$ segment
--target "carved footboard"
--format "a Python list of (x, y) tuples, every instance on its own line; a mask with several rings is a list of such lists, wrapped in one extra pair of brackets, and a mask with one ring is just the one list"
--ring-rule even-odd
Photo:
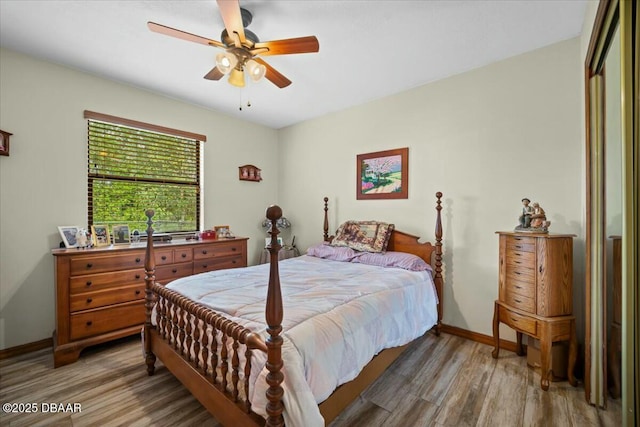
[(252, 351), (256, 349), (267, 354), (268, 384), (267, 397), (268, 401), (266, 426), (283, 426), (282, 399), (283, 391), (280, 385), (283, 381), (281, 352), (282, 340), (280, 336), (283, 313), (277, 262), (277, 253), (280, 248), (277, 242), (278, 229), (275, 224), (282, 214), (280, 207), (274, 206), (267, 209), (267, 216), (272, 222), (272, 236), (271, 255), (275, 260), (271, 265), (266, 311), (268, 338), (266, 342), (258, 335), (218, 313), (175, 292), (155, 283), (152, 218), (155, 212), (147, 211), (148, 237), (145, 266), (146, 274), (146, 289), (144, 337), (145, 359), (149, 375), (154, 375), (156, 354), (165, 365), (217, 419), (226, 425), (264, 425), (266, 420), (252, 412), (249, 394)]

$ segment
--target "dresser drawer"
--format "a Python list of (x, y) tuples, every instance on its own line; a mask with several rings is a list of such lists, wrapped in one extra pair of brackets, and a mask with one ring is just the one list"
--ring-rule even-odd
[(510, 280), (506, 282), (505, 289), (508, 293), (511, 293), (534, 299), (536, 294), (535, 282), (516, 280)]
[(144, 299), (138, 302), (127, 303), (102, 309), (93, 310), (71, 314), (70, 319), (70, 338), (73, 340), (84, 338), (137, 325), (143, 325), (145, 318)]
[(164, 249), (154, 249), (154, 257), (156, 266), (160, 265), (176, 263), (189, 262), (193, 260), (193, 252), (192, 248)]
[(243, 241), (231, 241), (227, 242), (201, 246), (194, 248), (194, 252), (193, 256), (194, 260), (199, 260), (211, 258), (222, 257), (237, 255), (241, 255), (243, 252)]
[(516, 267), (507, 265), (506, 274), (508, 281), (520, 281), (535, 284), (535, 270), (532, 268)]
[(531, 313), (535, 313), (535, 298), (515, 293), (512, 289), (508, 289), (505, 296), (505, 303), (517, 309)]
[(165, 284), (172, 280), (182, 277), (188, 276), (193, 274), (193, 265), (190, 261), (186, 263), (176, 264), (164, 266), (157, 267), (155, 273), (156, 281), (161, 281)]
[(532, 336), (537, 337), (537, 324), (536, 320), (525, 316), (523, 316), (511, 311), (501, 305), (499, 308), (499, 315), (500, 321), (508, 325), (513, 328)]
[(516, 251), (531, 252), (535, 253), (535, 238), (531, 237), (513, 236), (507, 236), (506, 244), (507, 250), (512, 251)]
[(140, 252), (136, 251), (123, 254), (116, 254), (107, 256), (95, 257), (72, 257), (70, 260), (70, 272), (72, 276), (90, 274), (100, 272), (134, 269), (138, 267), (144, 268), (144, 252)]
[(133, 270), (119, 271), (111, 273), (102, 273), (90, 275), (72, 277), (69, 279), (70, 283), (70, 294), (82, 293), (97, 290), (99, 290), (133, 284), (144, 284), (145, 273), (144, 269), (137, 269)]
[(239, 254), (238, 256), (226, 257), (225, 258), (213, 259), (198, 260), (194, 261), (193, 271), (195, 275), (196, 274), (210, 271), (242, 267), (246, 267), (246, 263), (242, 255)]
[(115, 288), (72, 295), (70, 298), (70, 310), (73, 312), (90, 309), (97, 308), (114, 304), (138, 300), (145, 298), (145, 284), (140, 284), (131, 286), (120, 286)]

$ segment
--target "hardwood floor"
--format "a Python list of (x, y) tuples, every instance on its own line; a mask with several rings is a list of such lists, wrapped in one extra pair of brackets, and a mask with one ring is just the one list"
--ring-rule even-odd
[[(444, 333), (438, 337), (428, 334), (412, 344), (394, 364), (332, 423), (330, 427), (363, 426), (369, 427), (446, 426), (621, 426), (620, 401), (611, 400), (607, 411), (586, 404), (582, 387), (573, 388), (566, 381), (553, 383), (546, 393), (539, 388), (539, 375), (525, 365), (527, 360), (503, 349), (498, 360), (492, 359), (489, 346)], [(85, 350), (77, 363), (54, 369), (51, 348), (0, 361), (0, 403), (37, 403), (38, 413), (0, 413), (1, 426), (220, 426), (206, 411), (158, 361), (155, 376), (147, 377), (139, 338), (134, 337)], [(54, 403), (68, 405), (69, 412), (51, 412)]]

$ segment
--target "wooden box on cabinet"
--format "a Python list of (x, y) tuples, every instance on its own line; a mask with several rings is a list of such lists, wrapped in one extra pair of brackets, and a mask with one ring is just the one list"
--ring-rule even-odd
[(540, 340), (541, 386), (546, 391), (553, 373), (550, 364), (552, 343), (567, 340), (570, 344), (567, 376), (571, 384), (576, 385), (573, 370), (577, 354), (577, 345), (575, 333), (575, 318), (572, 314), (573, 246), (573, 235), (498, 232), (499, 236), (499, 299), (495, 301), (493, 327), (495, 347), (493, 353), (494, 358), (498, 358), (499, 346), (499, 324), (504, 323), (516, 330), (517, 342), (517, 353), (523, 356), (522, 333)]
[[(76, 249), (56, 249), (52, 251), (55, 258), (56, 280), (56, 330), (54, 334), (54, 367), (76, 362), (81, 351), (88, 346), (139, 333), (145, 319), (144, 300), (145, 282), (144, 261), (145, 251), (143, 245), (130, 245), (95, 248), (82, 250)], [(247, 266), (246, 238), (237, 238), (232, 241), (221, 241), (166, 243), (157, 244), (155, 249), (156, 267), (156, 281), (164, 285), (172, 280), (199, 272)], [(203, 269), (200, 263), (205, 257), (203, 250), (216, 260)]]

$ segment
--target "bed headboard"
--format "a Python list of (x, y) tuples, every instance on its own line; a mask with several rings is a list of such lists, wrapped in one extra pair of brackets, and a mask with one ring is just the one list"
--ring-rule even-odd
[[(433, 277), (438, 297), (438, 322), (436, 326), (436, 332), (439, 336), (442, 318), (443, 300), (443, 287), (444, 285), (442, 273), (442, 242), (441, 201), (443, 194), (440, 192), (436, 192), (436, 214), (435, 235), (434, 243), (428, 242), (423, 243), (419, 242), (420, 237), (409, 234), (395, 229), (392, 233), (387, 247), (387, 251), (394, 251), (410, 253), (420, 257), (432, 266), (433, 272)], [(334, 236), (329, 236), (328, 205), (328, 197), (324, 197), (324, 241), (330, 242)]]

